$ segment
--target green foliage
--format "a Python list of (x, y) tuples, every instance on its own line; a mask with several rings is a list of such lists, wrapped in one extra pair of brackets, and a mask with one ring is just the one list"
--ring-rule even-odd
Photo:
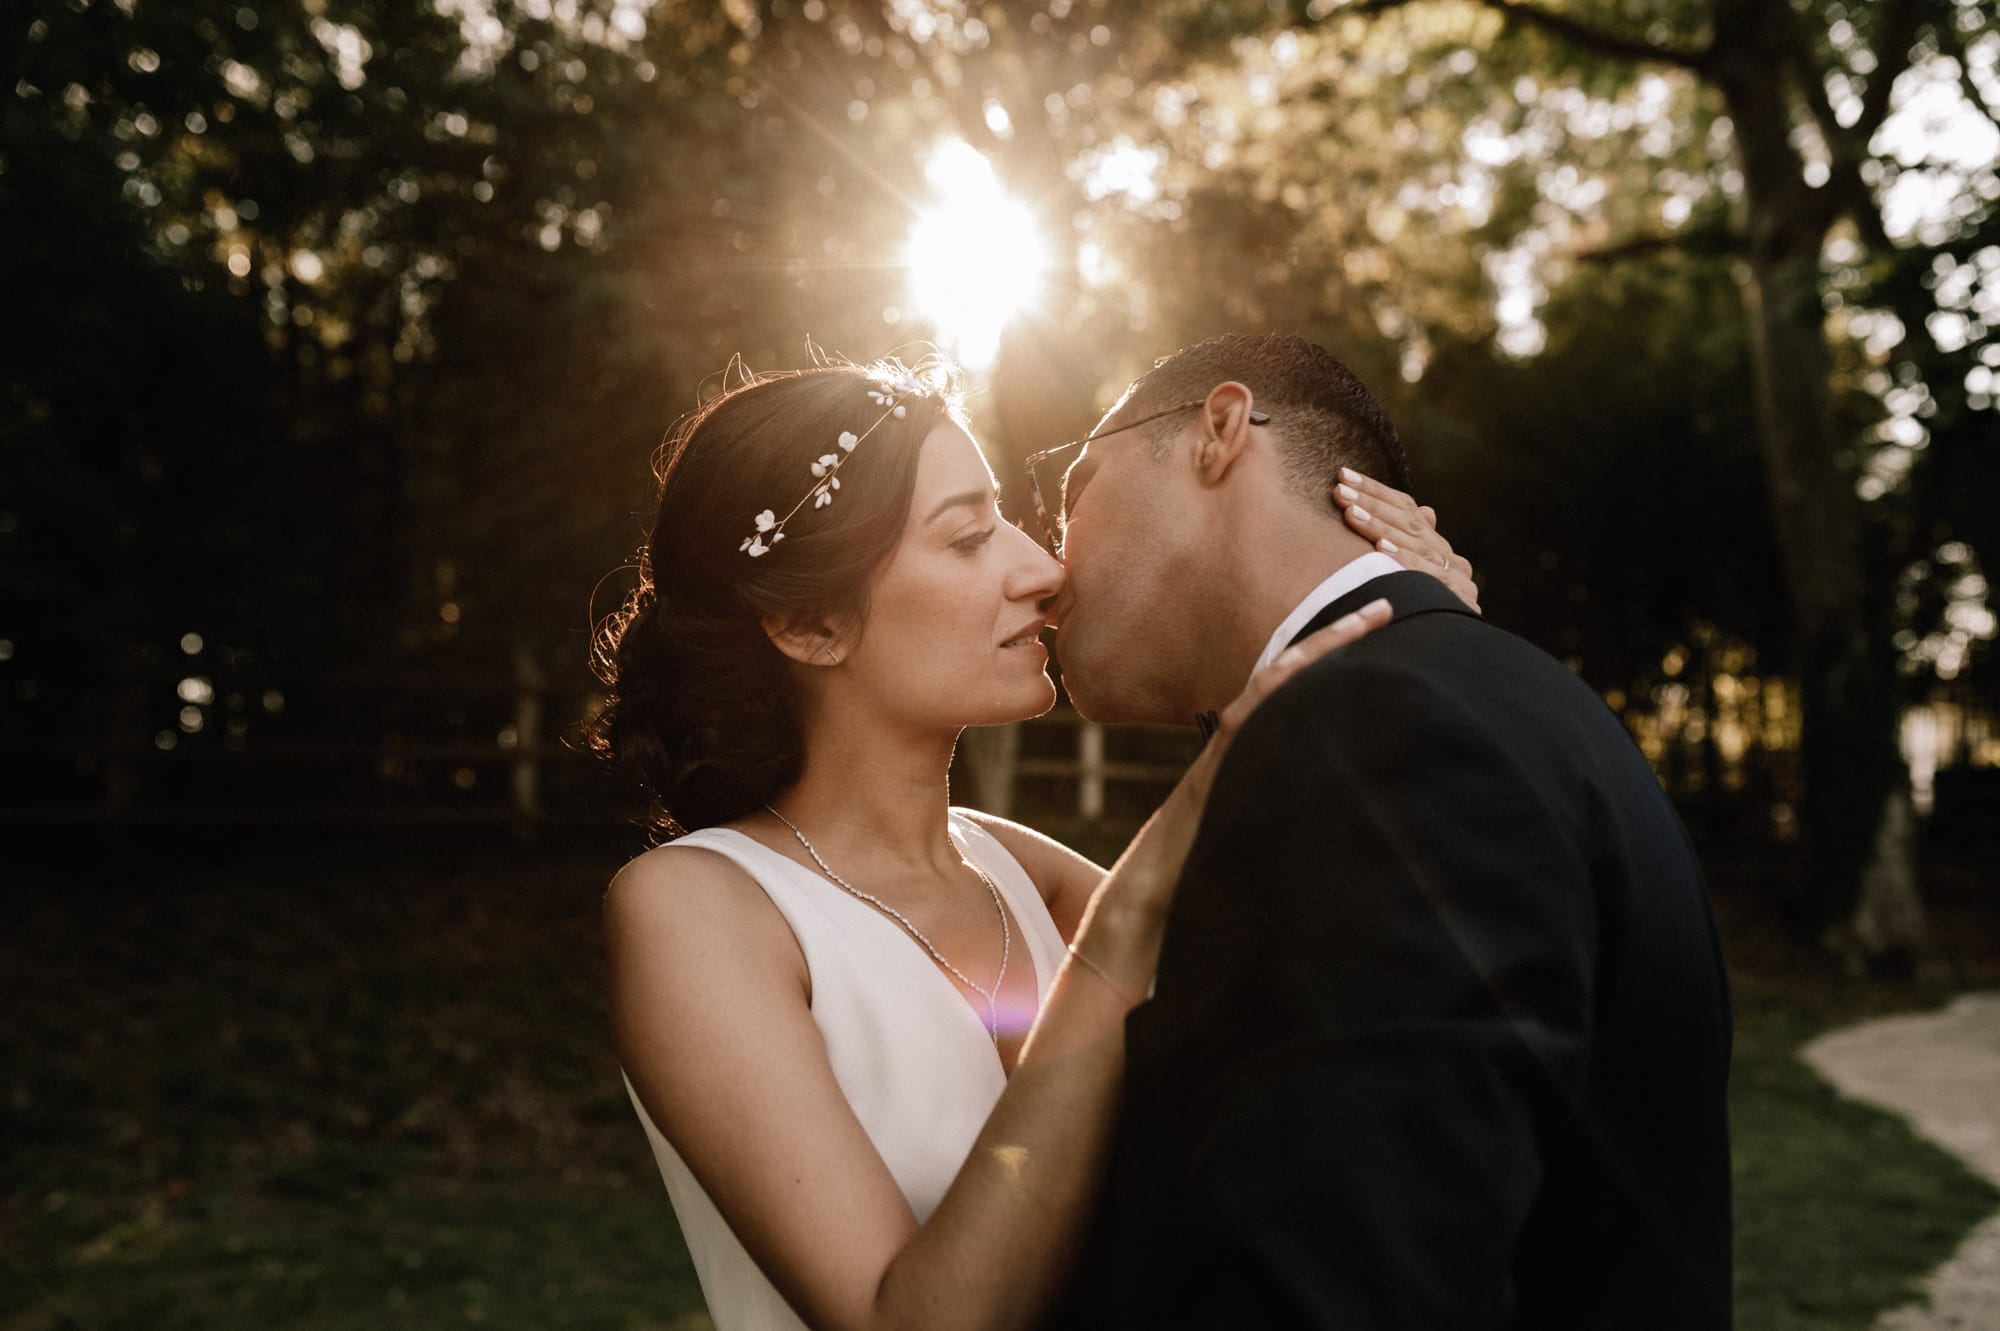
[[(63, 665), (83, 655), (117, 673), (171, 663), (183, 632), (204, 634), (219, 688), (256, 690), (330, 664), (498, 673), (518, 659), (582, 686), (588, 622), (611, 606), (649, 518), (651, 450), (739, 351), (754, 368), (803, 363), (809, 344), (862, 357), (918, 345), (934, 331), (909, 309), (900, 252), (934, 141), (963, 136), (1039, 214), (1058, 254), (1048, 299), (1009, 336), (973, 411), (1007, 492), (1019, 492), (1018, 457), (1080, 432), (1124, 380), (1171, 347), (1229, 328), (1297, 329), (1330, 345), (1397, 403), (1426, 492), (1487, 579), (1494, 617), (1579, 660), (1600, 687), (1630, 689), (1694, 625), (1719, 626), (1773, 663), (1797, 659), (1752, 413), (1751, 338), (1731, 295), (1746, 208), (1739, 135), (1699, 53), (1751, 8), (1719, 0), (1137, 5), (1110, 0), (908, 8), (862, 0), (653, 7), (637, 28), (608, 0), (561, 9), (508, 0), (485, 23), (389, 0), (250, 0), (189, 20), (170, 6), (43, 1), (0, 30), (0, 214), (12, 241), (0, 263), (15, 308), (0, 378), (0, 479), (49, 503), (0, 502), (0, 577), (17, 671), (46, 693), (26, 729), (61, 736), (103, 709), (54, 699)], [(1992, 283), (1963, 280), (1994, 243), (1991, 172), (1967, 171), (1963, 217), (1934, 236), (1886, 238), (1877, 193), (1930, 164), (1850, 140), (1802, 90), (1785, 152), (1826, 137), (1833, 174), (1799, 218), (1833, 237), (1821, 286), (1835, 343), (1841, 479), (1881, 463), (1869, 590), (1917, 643), (1967, 614), (1996, 511), (1992, 396), (1967, 390), (1996, 353), (1984, 322), (1941, 342), (1926, 315), (1977, 313)], [(1869, 43), (1895, 37), (1886, 14), (1915, 15), (1907, 53), (1971, 51), (1992, 32), (1978, 7), (1914, 0), (1875, 9), (1820, 0), (1797, 8), (1798, 48), (1820, 79), (1782, 70), (1791, 88), (1865, 97)], [(1911, 382), (1927, 394), (1920, 452), (1887, 436), (1884, 385)], [(1908, 336), (1885, 350), (1854, 319), (1893, 311)]]

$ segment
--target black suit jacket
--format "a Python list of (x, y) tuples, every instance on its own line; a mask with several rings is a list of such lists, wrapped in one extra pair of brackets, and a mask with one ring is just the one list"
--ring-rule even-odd
[(1126, 1092), (1103, 1213), (1068, 1304), (1053, 1321), (1060, 1328), (1410, 1328), (1425, 1331), (1718, 1328), (1731, 1325), (1730, 1182), (1724, 1096), (1731, 1038), (1728, 993), (1699, 871), (1684, 830), (1643, 757), (1603, 703), (1558, 661), (1470, 613), (1435, 579), (1408, 572), (1378, 578), (1326, 609), (1313, 628), (1385, 594), (1396, 608), (1392, 624), (1305, 669), (1259, 707), (1226, 754), (1173, 907), (1153, 999), (1131, 1014)]

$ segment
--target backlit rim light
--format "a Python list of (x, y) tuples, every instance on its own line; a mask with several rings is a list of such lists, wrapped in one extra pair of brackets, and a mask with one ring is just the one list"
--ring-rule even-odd
[(962, 140), (947, 140), (927, 160), (924, 172), (937, 202), (917, 212), (905, 253), (912, 305), (952, 355), (972, 369), (991, 366), (1005, 325), (1039, 300), (1049, 255), (1034, 213), (1004, 190), (987, 159)]

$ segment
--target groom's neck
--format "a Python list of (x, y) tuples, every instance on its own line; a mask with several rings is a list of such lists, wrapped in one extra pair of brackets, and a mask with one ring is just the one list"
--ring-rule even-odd
[(1233, 699), (1247, 682), (1258, 659), (1280, 624), (1316, 587), (1339, 568), (1374, 550), (1371, 544), (1351, 531), (1338, 517), (1288, 513), (1257, 532), (1247, 532), (1232, 562), (1229, 626), (1212, 660), (1217, 669), (1204, 688), (1206, 708), (1219, 709)]

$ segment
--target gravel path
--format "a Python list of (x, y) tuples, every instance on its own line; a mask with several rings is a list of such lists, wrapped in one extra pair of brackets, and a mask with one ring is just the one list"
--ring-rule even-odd
[[(1821, 1036), (1800, 1051), (1808, 1064), (1843, 1093), (1905, 1115), (1917, 1131), (1964, 1161), (1969, 1168), (2000, 1187), (2000, 993), (1966, 994), (1941, 1011), (1880, 1019)], [(1887, 1312), (1876, 1322), (1876, 1331), (1992, 1331), (2000, 1326), (2000, 1214), (1976, 1227), (1953, 1256), (1925, 1279), (1926, 1300)]]

